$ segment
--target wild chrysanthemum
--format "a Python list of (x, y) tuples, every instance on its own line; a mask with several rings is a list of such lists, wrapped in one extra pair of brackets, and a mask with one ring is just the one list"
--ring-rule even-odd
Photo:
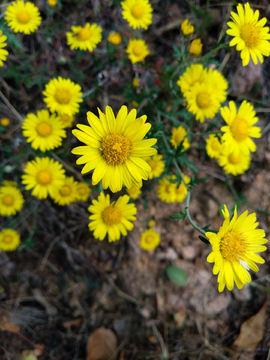
[(184, 127), (180, 125), (178, 128), (173, 128), (172, 132), (171, 139), (170, 141), (174, 148), (177, 148), (182, 142), (183, 150), (183, 151), (189, 148), (190, 146), (187, 136), (187, 132)]
[(130, 39), (126, 51), (129, 55), (129, 58), (133, 64), (144, 60), (147, 55), (149, 55), (149, 51), (147, 46), (144, 40), (136, 39)]
[(78, 26), (72, 26), (71, 28), (72, 32), (68, 32), (66, 33), (67, 39), (67, 43), (70, 47), (72, 51), (74, 49), (89, 50), (91, 53), (95, 47), (96, 48), (97, 44), (101, 41), (102, 37), (102, 28), (95, 23), (94, 22), (91, 26), (90, 23), (86, 23), (84, 27)]
[(64, 79), (58, 76), (58, 79), (54, 78), (46, 85), (43, 94), (45, 97), (44, 101), (47, 105), (52, 113), (57, 111), (60, 115), (65, 114), (71, 116), (79, 111), (79, 103), (83, 101), (81, 97), (82, 95), (81, 89), (80, 85), (76, 84), (69, 79)]
[(8, 182), (3, 182), (3, 186), (0, 187), (0, 215), (3, 216), (7, 216), (14, 215), (23, 208), (24, 199), (21, 192), (17, 187), (13, 185)]
[(235, 176), (240, 175), (246, 172), (248, 169), (250, 165), (251, 158), (249, 154), (245, 155), (239, 152), (238, 155), (234, 155), (234, 153), (231, 153), (227, 151), (223, 152), (222, 152), (219, 158), (219, 165), (223, 167), (226, 174), (232, 174)]
[(148, 229), (141, 234), (141, 240), (140, 245), (142, 249), (147, 251), (157, 248), (161, 241), (160, 235), (155, 231), (151, 229)]
[(198, 56), (201, 54), (203, 45), (201, 41), (201, 39), (194, 39), (191, 43), (189, 49), (189, 53), (193, 55)]
[(228, 34), (234, 37), (230, 43), (230, 47), (236, 45), (236, 50), (241, 52), (240, 56), (241, 56), (243, 66), (245, 66), (250, 62), (250, 55), (255, 65), (258, 63), (257, 57), (262, 64), (263, 62), (263, 56), (270, 56), (270, 44), (268, 40), (270, 39), (269, 28), (264, 26), (268, 20), (266, 18), (262, 18), (259, 22), (258, 20), (259, 16), (259, 11), (256, 9), (255, 14), (250, 7), (249, 3), (245, 3), (244, 7), (240, 4), (238, 4), (237, 9), (238, 14), (231, 12), (231, 18), (233, 22), (228, 22), (227, 24), (231, 29), (227, 30), (227, 34)]
[(108, 41), (112, 44), (117, 46), (118, 45), (122, 42), (122, 38), (120, 34), (121, 33), (115, 32), (111, 32), (108, 37)]
[(75, 119), (74, 115), (62, 114), (60, 115), (58, 115), (58, 116), (63, 124), (64, 128), (67, 128), (72, 127), (73, 123)]
[(223, 118), (227, 125), (222, 127), (221, 129), (224, 133), (222, 137), (224, 144), (224, 149), (228, 149), (236, 155), (240, 152), (245, 155), (249, 155), (249, 151), (253, 152), (256, 151), (256, 146), (254, 142), (250, 137), (257, 138), (261, 138), (260, 128), (253, 126), (258, 120), (258, 119), (252, 105), (244, 100), (237, 112), (236, 106), (234, 101), (229, 101), (229, 107), (225, 107), (221, 108), (221, 114)]
[(227, 95), (228, 83), (226, 79), (217, 69), (213, 70), (208, 68), (206, 78), (206, 82), (212, 86), (216, 95), (218, 99), (221, 103), (225, 101), (227, 97)]
[(257, 225), (255, 212), (249, 215), (247, 210), (237, 218), (237, 210), (235, 205), (234, 215), (230, 221), (230, 214), (225, 204), (224, 206), (223, 215), (225, 219), (217, 234), (210, 232), (206, 232), (206, 236), (209, 240), (212, 246), (212, 251), (207, 258), (207, 261), (215, 264), (213, 268), (213, 272), (215, 275), (219, 273), (217, 282), (219, 283), (218, 290), (223, 292), (225, 285), (230, 292), (234, 286), (234, 282), (240, 290), (246, 283), (252, 281), (248, 270), (258, 271), (259, 270), (255, 262), (262, 264), (265, 260), (258, 255), (257, 252), (261, 252), (266, 250), (266, 247), (261, 245), (267, 243), (268, 240), (264, 238), (265, 234), (264, 230), (256, 229)]
[(190, 24), (188, 19), (185, 19), (183, 23), (181, 25), (181, 29), (184, 35), (189, 35), (193, 33), (194, 33), (194, 26)]
[(77, 126), (80, 130), (72, 130), (73, 135), (87, 145), (81, 146), (72, 150), (72, 154), (81, 155), (83, 156), (77, 160), (77, 164), (86, 164), (82, 170), (83, 174), (88, 172), (94, 169), (92, 180), (93, 186), (102, 180), (102, 185), (104, 189), (110, 188), (112, 192), (120, 191), (123, 185), (130, 189), (133, 183), (140, 187), (142, 186), (142, 180), (148, 179), (151, 168), (143, 158), (147, 156), (155, 155), (156, 151), (152, 146), (156, 143), (157, 139), (143, 139), (152, 126), (146, 122), (147, 117), (145, 115), (136, 119), (137, 112), (134, 108), (128, 114), (126, 106), (122, 106), (116, 118), (111, 108), (107, 105), (105, 114), (98, 109), (99, 113), (99, 118), (95, 116), (92, 112), (87, 112), (87, 118), (90, 126), (78, 124)]
[(26, 186), (26, 190), (33, 189), (31, 194), (39, 199), (43, 199), (47, 198), (48, 194), (53, 197), (55, 193), (63, 186), (65, 177), (65, 173), (62, 165), (58, 162), (53, 160), (48, 157), (40, 158), (36, 157), (34, 160), (27, 162), (24, 172), (25, 173), (22, 177), (22, 183)]
[(10, 120), (7, 118), (1, 118), (0, 122), (2, 126), (6, 126), (5, 127), (9, 125), (10, 124)]
[(120, 197), (114, 202), (110, 203), (110, 196), (103, 193), (101, 193), (98, 198), (98, 200), (93, 200), (92, 205), (88, 209), (91, 214), (89, 218), (91, 220), (89, 224), (89, 228), (93, 233), (94, 237), (102, 241), (108, 232), (108, 238), (109, 242), (115, 241), (120, 239), (121, 234), (125, 236), (127, 235), (127, 230), (129, 231), (133, 229), (133, 224), (132, 222), (136, 220), (135, 213), (136, 215), (137, 210), (134, 204), (128, 204), (130, 197), (126, 195)]
[(64, 182), (60, 189), (59, 189), (55, 192), (54, 193), (52, 197), (55, 203), (56, 203), (62, 206), (67, 205), (69, 205), (74, 202), (78, 199), (78, 191), (77, 193), (78, 186), (78, 182), (72, 177), (65, 177)]
[(91, 192), (91, 189), (89, 185), (85, 182), (79, 182), (77, 186), (77, 200), (82, 201), (87, 201)]
[(6, 251), (12, 251), (16, 249), (19, 246), (20, 242), (20, 236), (17, 232), (17, 231), (7, 228), (9, 229), (5, 229), (0, 232), (0, 253), (1, 251), (1, 250)]
[(152, 23), (152, 15), (153, 9), (151, 5), (148, 0), (126, 0), (121, 3), (121, 5), (123, 10), (122, 13), (123, 18), (126, 20), (133, 29), (139, 28), (143, 28), (147, 30), (149, 25)]
[(139, 187), (134, 184), (133, 184), (131, 188), (126, 190), (129, 196), (134, 200), (136, 200), (142, 192), (140, 187)]
[(8, 24), (8, 26), (12, 28), (15, 33), (20, 32), (28, 35), (33, 32), (38, 28), (40, 24), (42, 19), (40, 13), (38, 9), (34, 4), (30, 2), (25, 2), (20, 0), (15, 2), (14, 2), (9, 5), (6, 10), (5, 16), (5, 20)]
[(220, 156), (222, 149), (222, 144), (217, 136), (213, 134), (210, 134), (208, 138), (206, 140), (206, 151), (209, 157), (218, 159)]
[(149, 165), (151, 168), (151, 170), (149, 174), (149, 178), (150, 180), (155, 177), (158, 177), (163, 173), (165, 165), (163, 160), (163, 156), (160, 154), (156, 154), (152, 157), (149, 157), (145, 158), (145, 160)]
[(202, 65), (200, 64), (193, 64), (189, 67), (187, 67), (183, 75), (179, 77), (179, 79), (176, 84), (180, 87), (181, 91), (184, 95), (185, 96), (187, 92), (190, 92), (191, 88), (197, 83), (202, 83), (205, 81), (207, 74), (207, 69), (204, 69)]
[(8, 54), (9, 54), (7, 50), (3, 49), (7, 46), (7, 43), (5, 42), (7, 38), (4, 34), (3, 36), (3, 33), (0, 29), (0, 67), (4, 66), (3, 65), (3, 61), (5, 61)]
[(64, 126), (60, 119), (54, 114), (50, 115), (50, 113), (46, 110), (39, 110), (36, 115), (32, 113), (28, 113), (22, 125), (22, 134), (27, 138), (27, 142), (31, 142), (31, 146), (36, 150), (39, 149), (43, 152), (53, 149), (62, 145), (62, 141), (66, 136), (66, 131), (64, 130)]
[(196, 119), (203, 123), (206, 118), (212, 119), (216, 114), (220, 107), (220, 103), (217, 97), (213, 88), (210, 84), (202, 83), (203, 84), (197, 83), (189, 90), (191, 91), (186, 93), (187, 107), (188, 111), (195, 115), (196, 115)]
[(167, 178), (163, 178), (159, 181), (159, 185), (157, 191), (158, 196), (160, 200), (166, 203), (171, 203), (175, 202), (175, 183), (173, 183), (169, 180), (172, 179), (172, 176), (171, 176)]

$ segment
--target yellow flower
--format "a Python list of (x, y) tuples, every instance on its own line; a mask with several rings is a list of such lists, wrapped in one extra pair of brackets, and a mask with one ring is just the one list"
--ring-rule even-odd
[(5, 127), (9, 125), (10, 124), (10, 120), (7, 118), (2, 118), (0, 121), (2, 126), (6, 126)]
[(73, 179), (75, 178), (71, 177), (65, 177), (64, 182), (60, 189), (55, 192), (54, 193), (52, 197), (55, 203), (56, 203), (62, 206), (67, 205), (69, 205), (77, 200), (78, 196), (77, 187), (78, 189), (78, 182)]
[(203, 45), (201, 42), (201, 39), (194, 39), (191, 43), (189, 49), (189, 53), (195, 55), (195, 56), (199, 56), (201, 54)]
[(108, 37), (108, 41), (112, 44), (117, 46), (118, 45), (122, 42), (122, 38), (120, 34), (121, 33), (115, 32), (111, 32)]
[(148, 251), (154, 249), (159, 246), (159, 245), (161, 241), (160, 235), (155, 231), (151, 229), (148, 229), (141, 234), (141, 241), (140, 245), (142, 249)]
[[(180, 202), (184, 201), (185, 198), (187, 194), (187, 189), (183, 181), (182, 180), (178, 188), (177, 187), (177, 182), (175, 185), (175, 202)], [(190, 183), (190, 178), (186, 175), (184, 175), (184, 179), (187, 185), (188, 184)]]
[(136, 120), (137, 111), (134, 109), (128, 114), (126, 106), (122, 106), (116, 118), (111, 108), (107, 105), (105, 115), (98, 108), (99, 114), (99, 118), (95, 116), (92, 112), (88, 112), (87, 115), (89, 126), (78, 124), (77, 126), (80, 130), (72, 130), (73, 135), (87, 145), (81, 146), (72, 150), (72, 154), (83, 155), (77, 160), (77, 164), (86, 164), (82, 170), (83, 174), (95, 169), (92, 176), (92, 184), (95, 185), (102, 180), (102, 185), (104, 189), (110, 188), (112, 192), (120, 191), (123, 185), (130, 189), (133, 183), (140, 187), (142, 186), (142, 180), (147, 180), (151, 169), (143, 158), (147, 156), (155, 155), (156, 151), (152, 146), (156, 143), (157, 139), (143, 139), (152, 126), (146, 122), (147, 117), (144, 115)]
[(26, 190), (33, 189), (31, 194), (39, 199), (43, 199), (47, 198), (48, 194), (53, 197), (55, 193), (61, 188), (64, 183), (65, 177), (64, 170), (62, 166), (59, 162), (53, 160), (48, 157), (40, 158), (36, 157), (34, 160), (27, 162), (24, 172), (25, 173), (22, 177), (22, 183), (26, 186)]
[(79, 182), (77, 186), (77, 199), (80, 201), (87, 201), (91, 192), (91, 188), (89, 186), (86, 182)]
[(92, 205), (88, 209), (91, 214), (89, 218), (91, 220), (89, 224), (89, 229), (94, 232), (93, 234), (96, 239), (103, 240), (108, 232), (108, 238), (109, 242), (115, 241), (120, 239), (121, 234), (126, 237), (127, 234), (127, 230), (129, 231), (133, 229), (133, 225), (132, 221), (136, 220), (135, 213), (136, 215), (137, 210), (134, 204), (128, 204), (130, 197), (126, 195), (120, 197), (114, 202), (110, 203), (110, 196), (108, 195), (105, 197), (104, 193), (101, 193), (98, 198), (98, 200), (93, 200)]
[(15, 230), (11, 229), (7, 228), (9, 229), (5, 229), (0, 232), (0, 253), (1, 251), (1, 250), (6, 251), (12, 251), (16, 249), (19, 246), (20, 242), (20, 236)]
[(218, 159), (220, 156), (222, 149), (222, 144), (219, 140), (217, 136), (211, 133), (206, 141), (206, 151), (209, 157)]
[(137, 103), (139, 102), (133, 101), (131, 103), (134, 108), (138, 108), (139, 104)]
[(47, 0), (48, 5), (52, 7), (56, 6), (57, 4), (57, 0)]
[(240, 152), (236, 156), (232, 153), (226, 151), (222, 153), (221, 154), (219, 158), (219, 165), (223, 167), (226, 174), (233, 174), (234, 176), (243, 174), (246, 170), (247, 171), (250, 165), (251, 158), (249, 154), (245, 155)]
[(208, 69), (207, 71), (207, 75), (205, 81), (213, 87), (216, 96), (221, 103), (225, 101), (227, 97), (228, 82), (227, 81), (223, 75), (217, 70)]
[(208, 232), (205, 234), (212, 246), (212, 251), (207, 258), (207, 261), (215, 264), (213, 268), (213, 274), (218, 274), (219, 292), (223, 291), (225, 286), (231, 291), (234, 286), (234, 282), (239, 289), (242, 289), (245, 284), (251, 281), (251, 278), (248, 270), (258, 271), (259, 270), (255, 262), (262, 264), (265, 260), (258, 255), (257, 252), (261, 252), (266, 250), (266, 247), (261, 245), (267, 243), (268, 240), (264, 238), (265, 234), (264, 230), (256, 229), (257, 225), (255, 212), (249, 215), (247, 210), (242, 215), (237, 218), (237, 210), (235, 205), (234, 215), (230, 221), (230, 214), (225, 204), (224, 206), (223, 215), (225, 219), (217, 234), (212, 232)]
[(142, 192), (141, 189), (141, 187), (139, 187), (134, 184), (133, 184), (131, 188), (126, 190), (129, 196), (134, 200), (136, 200)]
[(102, 37), (102, 28), (95, 23), (94, 22), (91, 26), (90, 23), (86, 23), (84, 27), (78, 26), (72, 26), (71, 28), (72, 32), (68, 32), (66, 33), (67, 39), (67, 43), (70, 47), (72, 51), (74, 49), (89, 50), (91, 53), (95, 47), (96, 48), (98, 43), (101, 41)]
[(13, 29), (15, 33), (20, 32), (28, 35), (33, 32), (38, 28), (40, 24), (42, 19), (40, 15), (39, 9), (31, 2), (25, 2), (21, 0), (14, 2), (9, 5), (6, 10), (5, 17), (5, 21), (9, 24), (7, 25)]
[(138, 78), (134, 78), (133, 81), (133, 86), (135, 87), (139, 87), (140, 83), (140, 79)]
[(7, 216), (14, 215), (19, 211), (22, 209), (24, 201), (21, 191), (10, 182), (4, 181), (3, 184), (5, 185), (0, 187), (0, 215), (3, 216)]
[(129, 58), (133, 64), (144, 60), (147, 55), (149, 55), (149, 51), (147, 46), (144, 40), (136, 39), (130, 39), (126, 51), (129, 55)]
[(13, 181), (3, 180), (2, 184), (4, 185), (2, 186), (8, 186), (18, 188), (18, 187), (17, 183)]
[(155, 226), (155, 222), (156, 221), (153, 220), (149, 221), (148, 226), (150, 228), (154, 227)]
[(66, 133), (64, 129), (64, 126), (60, 119), (54, 114), (52, 115), (46, 110), (41, 110), (37, 112), (37, 115), (29, 113), (25, 119), (22, 125), (22, 134), (27, 138), (27, 142), (31, 142), (31, 146), (36, 150), (39, 149), (43, 152), (53, 149), (62, 145), (62, 139), (66, 137)]
[(250, 137), (257, 138), (261, 138), (260, 128), (253, 126), (258, 120), (258, 119), (252, 105), (244, 100), (237, 112), (236, 106), (234, 101), (229, 101), (229, 107), (225, 107), (221, 108), (221, 114), (223, 118), (227, 125), (222, 127), (221, 129), (224, 133), (222, 137), (224, 144), (224, 151), (229, 148), (229, 151), (234, 153), (235, 157), (239, 152), (244, 155), (248, 155), (249, 151), (256, 152), (256, 146), (254, 142)]
[(233, 22), (228, 22), (227, 24), (231, 29), (227, 30), (227, 34), (228, 34), (234, 37), (230, 43), (230, 47), (236, 45), (236, 50), (241, 52), (240, 56), (241, 56), (243, 66), (245, 66), (250, 62), (250, 55), (255, 65), (258, 63), (258, 58), (261, 63), (263, 63), (263, 56), (270, 56), (270, 44), (268, 40), (270, 39), (269, 28), (264, 26), (268, 20), (266, 18), (262, 18), (259, 22), (258, 20), (259, 16), (259, 12), (257, 9), (254, 13), (250, 6), (247, 2), (244, 7), (240, 4), (238, 4), (237, 9), (238, 14), (231, 12), (231, 18)]
[(151, 168), (151, 170), (149, 174), (149, 178), (150, 180), (154, 177), (158, 177), (163, 173), (165, 165), (163, 160), (163, 156), (160, 154), (156, 154), (152, 157), (149, 157), (145, 158), (145, 160), (149, 165)]
[(207, 69), (204, 69), (202, 65), (200, 64), (192, 64), (191, 66), (186, 68), (185, 73), (181, 76), (180, 76), (178, 82), (177, 80), (177, 85), (180, 87), (181, 91), (184, 95), (184, 97), (188, 91), (189, 93), (192, 87), (197, 83), (202, 83), (205, 81), (207, 74)]
[(57, 111), (59, 115), (64, 114), (71, 116), (79, 111), (79, 103), (83, 101), (81, 97), (82, 95), (81, 89), (80, 85), (76, 84), (69, 79), (64, 79), (58, 76), (58, 79), (54, 78), (46, 85), (43, 94), (45, 97), (44, 101), (47, 105), (52, 113)]
[(152, 23), (152, 15), (153, 9), (148, 0), (126, 0), (121, 3), (121, 5), (123, 10), (122, 13), (123, 18), (128, 21), (129, 25), (130, 26), (134, 29), (139, 28), (143, 28), (147, 30), (149, 25)]
[[(187, 190), (183, 181), (180, 184), (178, 188), (177, 187), (177, 182), (172, 182), (169, 180), (176, 180), (176, 176), (172, 175), (167, 178), (164, 178), (159, 181), (159, 185), (158, 190), (157, 189), (159, 199), (166, 203), (182, 202), (185, 198), (187, 193)], [(187, 184), (190, 182), (190, 178), (186, 175), (184, 175), (184, 179)]]
[(171, 139), (170, 141), (175, 149), (179, 146), (182, 141), (183, 150), (181, 151), (183, 151), (189, 148), (190, 146), (187, 136), (187, 132), (184, 127), (180, 125), (178, 128), (173, 128), (172, 133)]
[(63, 114), (59, 114), (58, 116), (63, 124), (65, 129), (66, 128), (72, 127), (75, 117), (74, 119), (74, 115)]
[(181, 25), (181, 29), (184, 35), (189, 35), (194, 33), (194, 26), (190, 24), (188, 19), (185, 19), (183, 23)]
[[(4, 34), (3, 36), (3, 33), (0, 29), (0, 67), (4, 66), (3, 65), (3, 61), (5, 61), (8, 54), (9, 54), (7, 50), (3, 49), (7, 46), (7, 43), (5, 42), (7, 38)], [(6, 126), (5, 124), (4, 126)]]

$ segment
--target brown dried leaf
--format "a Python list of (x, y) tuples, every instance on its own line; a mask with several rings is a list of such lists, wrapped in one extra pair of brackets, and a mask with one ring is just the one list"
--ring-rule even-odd
[(20, 329), (19, 326), (9, 322), (6, 316), (0, 316), (0, 329), (4, 331), (9, 331), (14, 333), (18, 333)]
[(117, 356), (116, 352), (117, 348), (117, 338), (112, 330), (102, 327), (97, 329), (91, 333), (88, 339), (87, 350), (88, 355), (87, 356), (87, 360), (116, 360)]
[(44, 344), (37, 344), (35, 349), (33, 350), (24, 350), (22, 353), (23, 356), (28, 356), (33, 355), (31, 356), (37, 357), (43, 354), (44, 346)]

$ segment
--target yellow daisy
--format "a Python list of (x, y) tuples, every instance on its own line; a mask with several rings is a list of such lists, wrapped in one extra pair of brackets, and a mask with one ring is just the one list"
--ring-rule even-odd
[(201, 39), (194, 39), (191, 43), (189, 49), (189, 53), (193, 55), (198, 56), (201, 54), (203, 45), (201, 41)]
[(236, 106), (234, 101), (229, 101), (229, 107), (225, 107), (221, 108), (221, 114), (223, 118), (227, 125), (222, 127), (221, 129), (224, 133), (222, 137), (222, 141), (224, 142), (224, 149), (228, 149), (236, 155), (240, 152), (244, 155), (248, 155), (250, 150), (252, 152), (256, 151), (256, 146), (254, 142), (250, 137), (257, 138), (261, 138), (260, 128), (253, 126), (258, 120), (258, 119), (252, 105), (244, 100), (237, 112)]
[(265, 234), (264, 230), (256, 229), (258, 222), (256, 222), (256, 214), (254, 213), (248, 215), (248, 211), (246, 211), (237, 218), (237, 210), (235, 205), (234, 215), (230, 221), (230, 214), (225, 204), (224, 206), (223, 215), (225, 219), (217, 234), (210, 232), (206, 232), (206, 236), (209, 240), (212, 246), (212, 252), (207, 256), (207, 261), (215, 264), (213, 268), (213, 274), (218, 274), (219, 292), (223, 291), (225, 286), (231, 291), (234, 286), (234, 281), (239, 290), (247, 283), (252, 281), (248, 270), (250, 269), (256, 272), (259, 270), (255, 262), (262, 264), (265, 260), (258, 255), (257, 252), (261, 252), (266, 250), (266, 247), (261, 245), (267, 243), (268, 240), (264, 238)]
[(227, 24), (231, 29), (227, 30), (227, 34), (228, 34), (234, 37), (230, 43), (230, 47), (236, 45), (236, 50), (241, 52), (240, 56), (241, 56), (243, 66), (245, 66), (250, 62), (250, 55), (255, 65), (258, 63), (258, 58), (261, 63), (263, 63), (263, 56), (270, 56), (270, 44), (268, 40), (270, 39), (269, 28), (264, 26), (268, 20), (266, 18), (262, 18), (259, 22), (259, 11), (256, 9), (255, 14), (250, 7), (249, 3), (245, 3), (244, 7), (240, 4), (238, 4), (237, 9), (237, 14), (231, 11), (231, 16), (232, 22), (228, 22)]
[(210, 84), (201, 83), (197, 83), (189, 90), (191, 91), (186, 93), (187, 107), (188, 111), (195, 115), (196, 115), (196, 119), (203, 123), (206, 117), (210, 119), (214, 118), (220, 107), (220, 103), (217, 97), (213, 88)]
[(220, 157), (222, 149), (222, 144), (217, 136), (213, 134), (210, 134), (208, 138), (206, 140), (206, 151), (209, 157), (218, 159)]
[(176, 184), (177, 183), (173, 183), (169, 180), (177, 178), (175, 176), (171, 176), (167, 178), (162, 178), (159, 182), (159, 186), (157, 190), (157, 193), (160, 200), (166, 203), (171, 203), (175, 202), (176, 196), (175, 192)]
[(90, 23), (86, 23), (84, 27), (78, 26), (72, 26), (71, 28), (72, 32), (68, 32), (66, 33), (67, 39), (67, 43), (70, 47), (72, 51), (74, 49), (89, 50), (91, 53), (95, 47), (96, 49), (98, 42), (99, 44), (102, 38), (102, 28), (95, 23), (94, 22), (91, 26)]
[(125, 20), (126, 20), (133, 29), (140, 28), (147, 30), (149, 25), (152, 23), (152, 15), (153, 9), (148, 0), (126, 0), (121, 3), (122, 9), (122, 15)]
[(63, 124), (65, 129), (66, 128), (72, 127), (73, 124), (75, 119), (74, 115), (62, 114), (60, 115), (58, 115), (58, 116)]
[(79, 182), (77, 186), (77, 200), (82, 201), (87, 201), (91, 192), (91, 189), (89, 185), (85, 182)]
[(0, 122), (2, 126), (3, 126), (7, 127), (10, 123), (10, 120), (7, 118), (1, 118)]
[(136, 200), (142, 192), (140, 187), (139, 187), (134, 184), (133, 184), (131, 188), (126, 190), (129, 196), (134, 200)]
[(184, 35), (189, 35), (194, 33), (194, 26), (190, 24), (188, 19), (185, 19), (183, 23), (181, 25), (181, 29)]
[(18, 188), (18, 186), (16, 182), (7, 180), (3, 180), (2, 184), (4, 185), (2, 186), (8, 186)]
[(17, 232), (17, 231), (7, 228), (9, 229), (5, 229), (0, 232), (0, 253), (1, 251), (1, 250), (6, 251), (12, 251), (16, 249), (19, 246), (20, 242), (20, 236)]
[(182, 141), (183, 150), (181, 151), (183, 151), (189, 148), (190, 146), (187, 136), (187, 132), (184, 127), (180, 125), (178, 128), (173, 128), (170, 142), (171, 142), (174, 148), (176, 149), (180, 144)]
[(155, 231), (151, 229), (148, 229), (141, 234), (141, 240), (140, 245), (142, 249), (147, 251), (157, 248), (161, 241), (160, 235)]
[(144, 40), (136, 39), (130, 39), (126, 51), (129, 55), (129, 59), (131, 60), (132, 64), (139, 62), (144, 60), (147, 55), (149, 55), (149, 51), (147, 46)]
[(46, 85), (43, 94), (45, 97), (44, 101), (47, 105), (52, 113), (54, 112), (58, 112), (58, 114), (66, 114), (71, 116), (79, 111), (79, 103), (83, 101), (81, 97), (82, 95), (81, 89), (80, 85), (76, 84), (69, 79), (64, 79), (58, 76), (58, 79), (54, 78)]
[(60, 189), (59, 189), (55, 192), (54, 193), (52, 197), (55, 203), (56, 203), (62, 206), (67, 205), (69, 205), (74, 202), (78, 199), (78, 193), (77, 188), (78, 190), (78, 182), (72, 177), (65, 177), (64, 182)]
[(9, 5), (6, 10), (5, 17), (5, 21), (9, 24), (7, 25), (13, 29), (15, 33), (20, 32), (28, 35), (33, 32), (38, 28), (40, 24), (42, 19), (40, 15), (39, 9), (31, 2), (25, 2), (21, 0), (14, 2)]
[(24, 172), (25, 173), (22, 177), (22, 183), (26, 186), (26, 190), (33, 189), (31, 194), (39, 199), (43, 199), (47, 198), (48, 194), (53, 197), (55, 193), (63, 186), (65, 178), (65, 174), (64, 170), (62, 166), (59, 162), (53, 160), (48, 157), (40, 158), (36, 157), (34, 160), (27, 162)]
[(148, 227), (151, 228), (155, 226), (155, 221), (154, 220), (150, 220), (148, 224)]
[(130, 199), (128, 195), (121, 196), (114, 202), (110, 203), (110, 196), (108, 195), (105, 197), (104, 193), (101, 193), (98, 198), (98, 200), (93, 200), (92, 205), (88, 209), (91, 214), (89, 218), (91, 220), (89, 224), (89, 229), (94, 232), (93, 234), (96, 239), (103, 240), (108, 232), (108, 241), (110, 242), (115, 241), (120, 239), (121, 234), (125, 236), (127, 235), (127, 230), (129, 231), (133, 229), (133, 225), (132, 221), (136, 220), (135, 213), (136, 215), (137, 210), (134, 204), (128, 204), (129, 200)]
[(7, 38), (4, 34), (3, 36), (3, 33), (0, 29), (0, 67), (4, 66), (3, 65), (3, 61), (5, 61), (8, 54), (9, 54), (7, 50), (3, 49), (7, 46), (7, 43), (5, 42)]
[(47, 0), (48, 5), (52, 7), (55, 7), (57, 4), (57, 0)]
[(163, 173), (165, 165), (163, 160), (163, 156), (160, 154), (156, 154), (152, 157), (149, 157), (145, 158), (145, 160), (149, 165), (151, 168), (151, 170), (149, 174), (149, 178), (150, 180), (154, 177), (158, 177)]
[(234, 154), (227, 151), (226, 151), (222, 153), (221, 154), (219, 158), (219, 165), (223, 167), (226, 174), (233, 174), (234, 176), (243, 174), (247, 171), (250, 165), (251, 159), (250, 155), (245, 155), (239, 152), (238, 155), (234, 155)]
[(62, 141), (66, 136), (66, 131), (64, 130), (64, 126), (60, 119), (54, 114), (50, 115), (50, 113), (46, 110), (41, 110), (37, 112), (37, 115), (29, 113), (25, 119), (22, 125), (22, 134), (27, 138), (27, 142), (31, 142), (31, 146), (36, 150), (39, 149), (43, 152), (53, 149), (62, 145)]
[(228, 82), (227, 81), (225, 77), (217, 70), (208, 69), (207, 71), (207, 75), (205, 81), (213, 87), (216, 96), (221, 103), (225, 101), (227, 97)]
[(73, 135), (87, 145), (81, 146), (72, 150), (72, 154), (81, 155), (83, 156), (77, 160), (77, 164), (86, 164), (82, 170), (83, 174), (95, 169), (92, 176), (92, 184), (95, 185), (102, 180), (102, 185), (104, 189), (110, 188), (112, 192), (120, 191), (123, 185), (130, 189), (133, 183), (142, 188), (142, 180), (147, 180), (150, 172), (151, 168), (143, 158), (147, 156), (155, 155), (156, 151), (152, 146), (156, 143), (156, 139), (142, 140), (151, 128), (151, 124), (146, 123), (146, 115), (136, 119), (137, 112), (134, 108), (128, 114), (126, 106), (122, 106), (116, 118), (111, 108), (107, 105), (105, 115), (98, 108), (99, 114), (99, 118), (95, 116), (92, 112), (87, 112), (87, 118), (90, 126), (78, 124), (77, 126), (80, 130), (72, 130)]
[(200, 64), (193, 64), (189, 67), (187, 67), (183, 75), (179, 77), (179, 79), (176, 84), (180, 87), (181, 91), (184, 95), (185, 96), (187, 92), (190, 92), (191, 88), (197, 83), (201, 83), (205, 81), (207, 74), (207, 69), (204, 69), (202, 65)]
[(121, 33), (115, 32), (111, 32), (108, 37), (108, 41), (112, 44), (117, 46), (118, 45), (122, 42), (122, 38), (120, 34)]
[(14, 215), (23, 208), (24, 199), (20, 190), (10, 182), (4, 181), (3, 184), (5, 185), (0, 187), (0, 215), (3, 216), (7, 216)]
[[(180, 202), (184, 201), (185, 198), (187, 194), (187, 189), (183, 181), (182, 180), (178, 188), (177, 187), (177, 182), (175, 185), (175, 190), (174, 188), (175, 194), (175, 202)], [(184, 179), (187, 185), (188, 184), (190, 183), (190, 178), (186, 175), (184, 175)]]

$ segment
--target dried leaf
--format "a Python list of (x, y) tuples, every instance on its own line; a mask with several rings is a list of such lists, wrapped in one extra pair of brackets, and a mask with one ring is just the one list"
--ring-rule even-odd
[(44, 346), (44, 344), (37, 344), (35, 349), (33, 350), (24, 350), (22, 353), (22, 355), (26, 357), (29, 356), (29, 359), (27, 360), (31, 360), (30, 356), (34, 357), (32, 358), (37, 358), (39, 356), (43, 354)]
[(117, 340), (116, 336), (112, 330), (102, 327), (97, 329), (91, 333), (88, 339), (87, 350), (88, 354), (87, 356), (87, 360), (116, 360)]
[(13, 332), (14, 333), (18, 333), (20, 329), (19, 326), (9, 322), (6, 316), (0, 316), (0, 330)]

